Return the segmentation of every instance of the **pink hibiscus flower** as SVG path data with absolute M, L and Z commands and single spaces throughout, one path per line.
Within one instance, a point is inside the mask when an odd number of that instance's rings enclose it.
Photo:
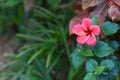
M 72 33 L 78 35 L 76 40 L 78 40 L 76 41 L 80 44 L 84 44 L 86 43 L 91 46 L 97 45 L 95 44 L 97 43 L 95 35 L 99 35 L 101 31 L 99 26 L 97 25 L 92 25 L 92 20 L 88 18 L 84 18 L 82 21 L 82 24 L 78 24 L 74 25 L 72 29 Z

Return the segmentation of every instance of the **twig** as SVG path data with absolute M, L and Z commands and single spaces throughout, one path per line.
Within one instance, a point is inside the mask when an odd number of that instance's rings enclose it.
M 119 3 L 115 0 L 111 0 L 111 1 L 120 7 L 120 3 Z
M 99 11 L 98 15 L 100 15 L 105 8 L 107 4 L 107 1 L 103 6 L 101 10 Z

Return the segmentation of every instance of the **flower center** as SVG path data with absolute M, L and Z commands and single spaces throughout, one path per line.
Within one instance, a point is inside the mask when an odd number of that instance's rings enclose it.
M 91 35 L 92 35 L 92 30 L 88 29 L 86 31 L 85 29 L 86 36 Z

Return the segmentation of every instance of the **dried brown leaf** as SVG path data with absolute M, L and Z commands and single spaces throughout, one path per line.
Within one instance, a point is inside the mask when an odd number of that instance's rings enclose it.
M 101 5 L 100 3 L 98 7 L 97 5 L 97 7 L 93 12 L 92 11 L 90 16 L 92 16 L 96 15 L 98 18 L 101 25 L 102 25 L 102 24 L 107 16 L 108 8 L 109 8 L 107 0 L 100 0 L 102 1 Z
M 80 6 L 81 8 L 81 4 L 82 0 L 74 0 L 73 5 L 73 9 L 75 10 L 79 9 Z
M 116 6 L 115 4 L 111 4 L 109 9 L 108 10 L 108 15 L 112 20 L 112 21 L 116 20 L 120 20 L 120 7 Z
M 75 39 L 76 37 L 76 35 L 71 35 L 70 37 L 69 35 L 68 43 L 67 41 L 68 46 L 72 46 L 71 45 Z
M 102 40 L 106 37 L 103 33 L 103 31 L 100 35 L 100 39 Z
M 69 35 L 73 34 L 72 33 L 72 30 L 71 32 L 73 25 L 74 25 L 78 23 L 81 23 L 83 18 L 85 18 L 89 16 L 89 12 L 85 11 L 82 11 L 81 14 L 79 14 L 71 19 L 69 25 Z
M 102 4 L 102 0 L 82 0 L 82 9 L 85 10 L 89 8 L 94 7 L 100 4 L 101 2 Z
M 111 0 L 113 3 L 120 7 L 120 0 Z
M 82 0 L 74 0 L 73 4 L 73 8 L 78 15 L 81 10 L 82 12 L 82 7 L 81 6 Z

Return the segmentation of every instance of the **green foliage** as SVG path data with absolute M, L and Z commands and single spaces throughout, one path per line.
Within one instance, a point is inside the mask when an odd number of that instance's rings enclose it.
M 93 53 L 89 46 L 85 45 L 81 45 L 77 46 L 79 47 L 79 53 L 84 56 L 89 57 L 89 56 L 93 56 Z
M 31 31 L 31 30 L 26 28 L 24 22 L 26 19 L 26 15 L 25 17 L 26 13 L 24 11 L 23 6 L 22 8 L 23 4 L 22 5 L 23 1 L 24 0 L 1 0 L 0 5 L 0 26 L 1 24 L 0 28 L 2 32 L 0 32 L 0 34 L 3 34 L 1 35 L 9 33 L 14 33 L 15 31 L 22 32 Z M 9 37 L 11 34 L 8 35 L 8 36 Z
M 114 67 L 115 63 L 111 60 L 104 60 L 100 63 L 103 67 L 104 66 L 109 70 L 110 70 Z
M 73 66 L 75 67 L 73 68 L 78 68 L 82 65 L 85 60 L 85 57 L 84 56 L 80 56 L 80 55 L 77 50 L 78 49 L 75 49 L 71 56 Z
M 89 73 L 85 76 L 84 80 L 96 80 L 96 78 L 95 74 L 91 73 Z
M 59 6 L 59 1 L 57 0 L 47 0 L 49 5 L 52 7 L 50 8 L 57 9 Z M 53 4 L 54 2 L 54 6 Z
M 93 56 L 92 50 L 88 47 L 85 51 L 82 52 L 81 50 L 82 55 L 87 56 Z
M 73 63 L 76 63 L 72 65 L 74 66 L 78 66 L 77 68 L 79 69 L 79 66 L 82 66 L 84 64 L 79 64 L 81 59 L 82 63 L 84 60 L 85 64 L 86 74 L 84 77 L 84 80 L 115 80 L 118 75 L 118 71 L 119 71 L 116 65 L 115 64 L 114 60 L 118 60 L 117 59 L 114 55 L 113 57 L 114 50 L 118 50 L 119 46 L 119 43 L 116 41 L 110 41 L 109 43 L 109 40 L 106 40 L 100 41 L 98 37 L 97 41 L 98 40 L 96 45 L 92 47 L 89 47 L 91 46 L 85 44 L 83 45 L 78 45 L 76 49 L 75 48 L 74 52 L 77 52 L 80 53 L 75 56 L 75 59 L 72 59 Z M 93 16 L 92 19 L 94 25 L 98 25 L 99 24 L 98 20 L 96 16 Z M 105 24 L 106 26 L 106 21 L 103 25 L 102 29 L 104 29 L 106 28 Z M 115 33 L 116 33 L 116 32 L 119 28 L 117 24 L 116 24 L 118 28 L 117 28 L 115 32 L 113 31 L 112 31 L 113 33 L 111 34 Z M 85 59 L 80 57 L 82 57 L 82 56 L 86 57 Z M 111 31 L 106 29 L 108 32 Z M 108 23 L 107 24 L 108 26 Z M 114 24 L 115 26 L 115 23 Z
M 119 25 L 118 24 L 107 21 L 108 22 L 104 22 L 102 28 L 103 33 L 106 35 L 111 35 L 117 32 L 118 30 L 119 29 L 120 29 Z
M 110 40 L 110 45 L 114 50 L 118 50 L 119 48 L 119 43 L 117 41 L 113 40 L 111 42 Z
M 67 40 L 68 42 L 68 25 L 73 13 L 70 7 L 63 9 L 61 6 L 68 3 L 73 0 L 65 0 L 67 1 L 59 0 L 38 0 L 32 4 L 35 6 L 30 9 L 30 11 L 26 12 L 24 8 L 24 0 L 3 0 L 1 1 L 0 2 L 0 34 L 6 34 L 14 31 L 15 35 L 19 38 L 18 45 L 20 46 L 19 50 L 17 50 L 16 54 L 9 53 L 5 55 L 9 57 L 10 57 L 11 61 L 1 66 L 0 67 L 0 77 L 10 80 L 16 80 L 20 79 L 27 80 L 53 80 L 55 77 L 55 80 L 116 80 L 118 75 L 119 75 L 120 69 L 120 64 L 118 60 L 118 58 L 119 54 L 115 55 L 114 56 L 114 51 L 119 49 L 119 39 L 111 41 L 108 36 L 107 38 L 108 40 L 99 41 L 100 39 L 98 35 L 97 38 L 97 44 L 93 47 L 88 46 L 90 45 L 76 45 L 76 43 L 72 42 L 70 42 L 74 44 L 68 46 Z M 115 23 L 107 21 L 107 22 L 103 23 L 102 30 L 105 35 L 112 35 L 116 33 L 120 27 L 117 23 Z M 92 19 L 93 25 L 99 25 L 99 22 L 97 16 L 93 16 Z M 15 27 L 15 31 L 13 30 Z
M 98 16 L 93 16 L 92 19 L 92 24 L 95 25 L 99 25 L 99 21 L 97 17 Z
M 106 43 L 102 41 L 98 41 L 98 43 L 93 47 L 92 48 L 94 52 L 95 55 L 99 57 L 104 57 L 109 55 L 113 53 L 111 52 L 115 51 Z
M 48 0 L 45 1 L 46 3 L 44 4 L 44 0 L 37 0 L 37 4 L 35 1 L 34 5 L 35 5 L 29 12 L 25 12 L 24 9 L 23 0 L 8 0 L 4 1 L 1 1 L 4 3 L 0 3 L 1 4 L 0 7 L 3 9 L 0 9 L 1 13 L 0 14 L 0 21 L 2 22 L 1 27 L 6 26 L 5 30 L 8 29 L 8 30 L 12 30 L 12 28 L 16 27 L 17 34 L 16 36 L 23 41 L 22 46 L 19 50 L 19 51 L 15 52 L 18 54 L 12 54 L 11 52 L 11 55 L 7 54 L 8 56 L 12 58 L 12 60 L 4 65 L 0 68 L 0 73 L 1 71 L 0 77 L 4 77 L 5 79 L 14 80 L 20 79 L 27 80 L 52 80 L 54 76 L 55 77 L 61 74 L 68 72 L 69 71 L 68 69 L 70 65 L 72 67 L 70 58 L 70 52 L 69 48 L 67 44 L 67 38 L 66 36 L 68 32 L 68 28 L 63 26 L 68 26 L 68 25 L 69 20 L 67 19 L 72 17 L 70 16 L 74 13 L 71 13 L 69 8 L 68 8 L 65 10 L 61 8 L 59 8 L 60 4 L 65 4 L 57 0 L 53 0 L 53 2 L 49 0 L 47 1 Z M 73 76 L 73 77 L 69 77 L 69 79 L 73 79 L 75 74 L 77 73 L 73 71 L 73 74 L 70 75 Z M 7 68 L 5 67 L 8 67 L 8 70 L 4 72 L 3 69 Z M 65 73 L 66 77 L 63 77 L 67 79 L 67 76 Z M 52 7 L 47 7 L 48 4 L 48 6 L 50 5 Z M 67 13 L 72 14 L 70 15 L 66 15 L 68 14 Z M 67 66 L 61 66 L 61 64 Z M 10 62 L 14 61 L 14 63 L 12 63 Z M 42 5 L 42 7 L 39 6 Z M 12 64 L 7 64 L 10 63 L 11 63 Z M 71 68 L 70 71 L 72 71 Z M 58 77 L 59 78 L 62 76 Z M 11 25 L 11 29 L 10 27 Z
M 86 63 L 86 66 L 87 72 L 91 72 L 91 74 L 94 70 L 95 72 L 95 69 L 98 65 L 97 61 L 96 61 L 93 59 L 88 59 Z
M 105 67 L 103 66 L 97 66 L 95 69 L 95 74 L 98 75 L 99 75 L 104 71 Z
M 23 0 L 1 0 L 0 3 L 1 1 L 0 6 L 0 7 L 5 8 L 9 7 L 13 7 L 23 2 Z

